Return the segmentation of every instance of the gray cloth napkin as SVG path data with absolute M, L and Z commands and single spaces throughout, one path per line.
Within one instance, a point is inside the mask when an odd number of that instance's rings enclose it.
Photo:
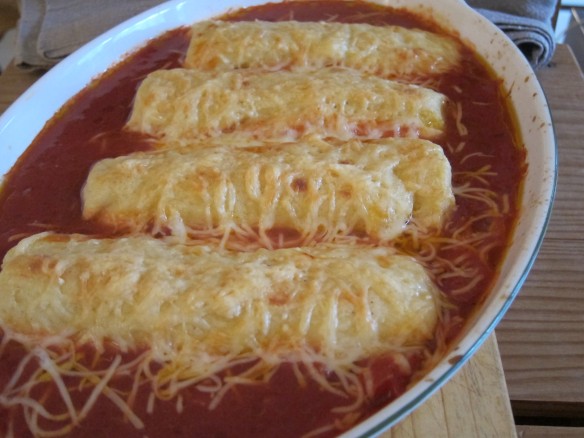
M 18 27 L 16 64 L 23 68 L 49 68 L 84 44 L 115 25 L 151 7 L 163 2 L 162 0 L 19 0 L 21 18 Z M 523 51 L 534 68 L 538 68 L 548 63 L 555 49 L 555 43 L 552 25 L 552 19 L 558 0 L 467 0 L 468 4 L 478 9 L 483 15 L 501 28 L 519 47 Z
M 16 64 L 22 68 L 43 69 L 49 68 L 86 43 L 117 24 L 145 10 L 163 2 L 163 0 L 19 0 L 20 20 L 17 29 L 17 45 Z
M 554 53 L 556 44 L 553 26 L 553 20 L 560 0 L 466 0 L 468 4 L 500 28 L 518 47 L 524 54 L 534 69 L 538 69 L 548 64 Z

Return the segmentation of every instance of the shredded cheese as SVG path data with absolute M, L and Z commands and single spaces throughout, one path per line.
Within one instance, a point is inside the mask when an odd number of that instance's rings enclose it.
M 460 44 L 452 38 L 430 32 L 398 26 L 375 26 L 361 23 L 307 22 L 288 21 L 280 22 L 253 21 L 247 22 L 201 21 L 192 27 L 192 35 L 185 61 L 185 68 L 212 71 L 226 71 L 247 68 L 263 68 L 272 70 L 302 68 L 323 68 L 333 66 L 347 67 L 383 77 L 409 80 L 442 74 L 456 68 L 460 62 Z
M 313 134 L 347 140 L 353 138 L 379 138 L 387 135 L 432 138 L 443 132 L 445 96 L 429 89 L 387 80 L 346 69 L 326 68 L 307 71 L 269 71 L 250 69 L 216 74 L 187 69 L 160 70 L 149 74 L 137 91 L 131 116 L 127 126 L 131 130 L 169 139 L 191 140 L 213 138 L 237 132 L 237 138 L 294 140 L 302 136 Z
M 217 357 L 272 352 L 284 354 L 308 346 L 326 356 L 351 362 L 389 348 L 422 343 L 432 335 L 437 313 L 436 291 L 421 267 L 410 258 L 393 254 L 391 249 L 380 248 L 327 246 L 257 251 L 253 253 L 222 252 L 210 247 L 167 244 L 163 241 L 142 236 L 112 239 L 92 239 L 78 235 L 43 234 L 24 239 L 6 255 L 0 277 L 3 299 L 0 303 L 0 322 L 20 333 L 58 333 L 73 329 L 80 342 L 92 342 L 99 347 L 108 338 L 125 350 L 147 345 L 161 361 L 170 359 L 192 370 L 191 375 L 203 374 Z
M 180 241 L 194 235 L 222 236 L 222 247 L 232 233 L 244 238 L 253 236 L 256 229 L 261 241 L 271 241 L 264 234 L 271 229 L 290 229 L 298 232 L 303 242 L 312 240 L 329 241 L 354 233 L 364 233 L 378 240 L 388 240 L 400 234 L 408 221 L 414 219 L 421 226 L 439 228 L 454 204 L 450 167 L 440 146 L 423 140 L 409 139 L 387 139 L 365 142 L 353 141 L 337 145 L 314 139 L 308 139 L 298 143 L 266 146 L 256 148 L 209 147 L 194 145 L 126 156 L 103 160 L 93 166 L 83 190 L 83 214 L 86 219 L 96 220 L 112 228 L 134 232 L 152 231 L 155 235 L 166 229 Z

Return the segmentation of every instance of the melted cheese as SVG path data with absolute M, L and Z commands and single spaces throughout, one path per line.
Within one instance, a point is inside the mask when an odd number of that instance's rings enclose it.
M 320 22 L 268 22 L 262 21 L 239 22 L 203 21 L 192 26 L 192 35 L 184 67 L 210 71 L 226 71 L 244 68 L 288 69 L 301 67 L 320 68 L 335 66 L 347 67 L 388 78 L 398 78 L 404 80 L 421 80 L 430 76 L 442 74 L 457 67 L 460 61 L 460 45 L 452 38 L 416 29 L 409 29 L 398 26 L 375 26 L 367 24 Z
M 139 87 L 128 125 L 129 129 L 169 139 L 198 139 L 216 137 L 236 131 L 251 138 L 292 139 L 311 134 L 343 139 L 360 138 L 377 138 L 388 135 L 431 138 L 441 134 L 444 128 L 443 108 L 446 99 L 442 94 L 414 85 L 408 85 L 344 69 L 324 69 L 309 71 L 282 71 L 274 72 L 246 70 L 216 74 L 186 69 L 156 71 L 149 74 Z
M 328 358 L 350 362 L 373 354 L 406 346 L 419 345 L 431 338 L 437 319 L 437 292 L 423 268 L 409 257 L 394 254 L 387 248 L 324 246 L 243 253 L 222 251 L 204 246 L 172 245 L 146 236 L 112 239 L 92 239 L 84 236 L 43 233 L 23 240 L 6 255 L 0 275 L 0 323 L 13 331 L 25 334 L 55 335 L 73 332 L 80 342 L 92 342 L 99 346 L 108 338 L 124 349 L 149 346 L 160 361 L 187 361 L 194 371 L 217 356 L 232 358 L 242 354 L 279 357 L 291 352 L 310 349 Z
M 366 142 L 354 141 L 336 145 L 315 139 L 306 139 L 300 143 L 265 146 L 258 148 L 209 147 L 195 146 L 134 154 L 100 161 L 92 168 L 83 191 L 83 216 L 115 228 L 141 232 L 149 228 L 168 229 L 176 235 L 181 233 L 183 225 L 192 229 L 223 233 L 233 229 L 257 229 L 261 234 L 268 230 L 286 228 L 298 231 L 303 237 L 318 235 L 320 239 L 329 240 L 352 232 L 365 233 L 377 239 L 388 240 L 400 234 L 408 221 L 413 218 L 419 226 L 438 228 L 453 203 L 450 166 L 440 146 L 424 140 L 408 139 L 386 139 Z

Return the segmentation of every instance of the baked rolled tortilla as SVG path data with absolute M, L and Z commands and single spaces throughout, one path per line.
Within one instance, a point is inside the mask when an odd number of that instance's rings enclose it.
M 452 191 L 450 166 L 440 146 L 425 140 L 391 138 L 365 142 L 355 140 L 337 145 L 311 138 L 294 144 L 267 145 L 256 148 L 235 148 L 226 146 L 181 148 L 139 153 L 100 161 L 91 169 L 83 190 L 83 216 L 115 229 L 135 232 L 168 230 L 175 235 L 183 235 L 190 230 L 205 231 L 214 235 L 251 229 L 258 230 L 260 235 L 272 229 L 290 229 L 305 238 L 329 241 L 340 235 L 365 234 L 380 240 L 388 240 L 400 234 L 412 218 L 418 226 L 439 228 L 454 201 Z
M 139 87 L 127 127 L 132 130 L 167 139 L 191 140 L 217 137 L 237 131 L 239 135 L 259 139 L 292 140 L 311 134 L 342 139 L 361 138 L 376 138 L 391 136 L 433 138 L 442 133 L 444 128 L 443 108 L 446 100 L 445 96 L 432 90 L 387 80 L 346 69 L 326 68 L 322 70 L 269 72 L 249 69 L 216 74 L 186 69 L 160 70 L 149 74 Z
M 264 68 L 273 70 L 303 68 L 322 68 L 334 66 L 346 67 L 387 78 L 415 81 L 423 81 L 432 76 L 445 73 L 457 67 L 460 62 L 460 45 L 452 38 L 417 29 L 410 29 L 399 26 L 375 26 L 361 23 L 303 22 L 292 21 L 280 22 L 253 21 L 244 22 L 203 21 L 192 26 L 192 35 L 184 67 L 210 71 L 226 71 L 247 68 Z
M 170 245 L 160 240 L 145 236 L 110 239 L 94 239 L 84 236 L 43 233 L 24 239 L 6 254 L 0 275 L 0 324 L 16 333 L 48 336 L 70 334 L 80 342 L 92 342 L 99 348 L 109 339 L 122 349 L 151 348 L 155 358 L 167 361 L 190 361 L 195 373 L 208 360 L 219 355 L 232 358 L 242 354 L 281 355 L 306 350 L 317 352 L 325 358 L 351 361 L 404 346 L 419 346 L 432 337 L 438 314 L 439 299 L 437 290 L 422 267 L 410 257 L 395 254 L 387 248 L 327 246 L 246 252 L 228 252 L 205 246 Z

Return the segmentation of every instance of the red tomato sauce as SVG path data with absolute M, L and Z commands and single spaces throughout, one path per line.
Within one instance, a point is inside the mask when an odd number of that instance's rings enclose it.
M 24 236 L 46 230 L 104 235 L 110 232 L 82 219 L 80 192 L 92 164 L 101 159 L 150 149 L 148 138 L 123 129 L 131 110 L 133 97 L 142 78 L 153 70 L 180 66 L 188 45 L 189 29 L 177 29 L 157 38 L 97 79 L 68 103 L 46 126 L 9 174 L 0 194 L 0 257 Z M 466 174 L 488 166 L 488 189 L 496 194 L 493 201 L 502 207 L 503 214 L 469 222 L 469 218 L 482 216 L 486 202 L 472 197 L 457 196 L 457 206 L 444 231 L 444 237 L 452 237 L 463 227 L 469 235 L 489 231 L 488 249 L 483 252 L 471 248 L 440 246 L 436 257 L 454 264 L 466 264 L 477 280 L 466 293 L 456 293 L 469 281 L 444 275 L 438 284 L 453 306 L 444 312 L 449 322 L 442 329 L 444 341 L 456 337 L 468 316 L 484 299 L 496 275 L 514 223 L 525 166 L 524 151 L 516 145 L 512 121 L 499 83 L 470 50 L 464 52 L 462 68 L 445 76 L 436 88 L 461 107 L 461 120 L 469 134 L 460 136 L 454 115 L 449 116 L 447 134 L 439 140 L 452 166 L 454 186 L 462 186 L 474 179 Z M 205 436 L 263 436 L 296 437 L 344 417 L 330 410 L 351 401 L 325 391 L 311 379 L 300 385 L 291 365 L 283 364 L 267 383 L 234 387 L 214 410 L 208 410 L 209 395 L 192 387 L 182 391 L 181 402 L 156 400 L 154 414 L 148 412 L 149 386 L 142 385 L 132 407 L 146 425 L 145 431 L 135 429 L 112 402 L 102 397 L 70 436 L 149 436 Z M 392 24 L 441 31 L 435 24 L 407 13 L 352 2 L 320 1 L 272 4 L 236 12 L 227 18 L 235 20 L 330 20 L 346 22 L 366 22 L 377 25 Z M 420 352 L 407 355 L 411 370 L 407 373 L 389 357 L 373 358 L 363 363 L 374 383 L 374 398 L 368 399 L 353 422 L 367 417 L 405 391 L 415 371 L 424 367 Z M 0 364 L 0 389 L 6 384 L 25 353 L 21 346 L 11 343 L 4 350 Z M 27 427 L 20 410 L 0 407 L 0 435 L 6 435 L 8 421 L 13 421 L 15 436 L 27 436 Z M 38 397 L 48 404 L 66 409 L 54 385 L 40 385 Z M 80 388 L 71 392 L 73 399 L 81 404 L 89 392 L 72 379 L 67 383 Z M 105 368 L 118 352 L 111 348 L 96 361 Z M 415 252 L 420 249 L 406 239 L 395 244 L 407 252 Z M 93 347 L 83 346 L 79 351 L 95 367 Z M 131 381 L 119 377 L 113 385 L 121 389 L 131 386 Z M 426 264 L 440 273 L 440 264 L 429 260 Z M 140 353 L 123 354 L 123 361 L 130 361 Z M 322 436 L 336 435 L 337 430 L 326 432 Z M 437 348 L 437 340 L 429 348 Z

